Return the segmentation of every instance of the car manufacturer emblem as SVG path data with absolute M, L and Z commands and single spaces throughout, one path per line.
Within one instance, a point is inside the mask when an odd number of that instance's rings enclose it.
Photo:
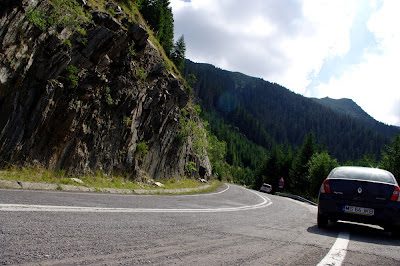
M 360 186 L 357 191 L 358 191 L 359 194 L 361 194 L 363 190 L 362 189 Z

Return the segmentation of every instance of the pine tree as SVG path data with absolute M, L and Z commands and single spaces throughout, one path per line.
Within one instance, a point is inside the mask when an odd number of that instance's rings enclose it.
M 264 182 L 268 183 L 272 185 L 274 192 L 278 186 L 279 180 L 281 177 L 281 161 L 282 155 L 280 150 L 276 147 L 274 148 L 273 148 L 269 156 L 264 165 L 262 174 L 264 177 Z
M 308 163 L 308 178 L 311 183 L 311 190 L 310 196 L 317 198 L 319 190 L 322 183 L 329 174 L 331 170 L 339 165 L 336 159 L 332 159 L 330 155 L 329 155 L 327 151 L 322 151 L 322 152 L 314 154 L 311 158 Z
M 160 27 L 160 31 L 161 33 L 159 37 L 160 42 L 164 49 L 166 54 L 170 59 L 171 57 L 171 52 L 173 48 L 174 28 L 174 21 L 173 17 L 172 8 L 168 5 L 170 5 L 170 1 L 168 0 L 158 0 L 159 9 L 161 10 Z
M 310 191 L 310 181 L 308 178 L 308 170 L 309 166 L 308 163 L 314 154 L 315 149 L 314 138 L 314 133 L 310 132 L 307 136 L 294 161 L 290 173 L 290 177 L 292 182 L 291 187 L 294 191 L 296 191 L 300 194 L 307 195 Z
M 400 181 L 400 134 L 399 134 L 393 138 L 392 142 L 392 146 L 386 146 L 387 152 L 383 152 L 381 164 L 381 167 L 389 171 L 395 176 L 398 181 Z
M 184 67 L 185 57 L 186 50 L 186 46 L 184 38 L 184 35 L 182 35 L 176 42 L 172 51 L 172 52 L 171 56 L 173 61 L 179 70 L 182 71 Z
M 153 30 L 160 43 L 164 49 L 167 56 L 170 57 L 173 46 L 174 30 L 174 22 L 172 10 L 169 0 L 142 0 L 139 6 L 141 14 L 143 15 L 147 22 Z

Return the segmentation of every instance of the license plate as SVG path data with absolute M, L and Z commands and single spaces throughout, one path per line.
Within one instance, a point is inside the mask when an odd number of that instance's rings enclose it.
M 373 216 L 374 214 L 374 209 L 368 208 L 359 207 L 353 206 L 349 206 L 345 205 L 343 208 L 344 212 L 349 213 L 364 215 L 369 216 Z

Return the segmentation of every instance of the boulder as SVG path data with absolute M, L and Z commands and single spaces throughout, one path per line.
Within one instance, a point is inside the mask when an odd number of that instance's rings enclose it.
M 166 187 L 160 182 L 154 182 L 154 184 L 153 185 L 161 188 Z
M 84 183 L 81 179 L 75 178 L 70 178 L 70 180 L 76 183 L 80 184 L 84 184 Z
M 170 85 L 171 87 L 171 91 L 173 94 L 173 98 L 174 96 L 177 100 L 178 98 L 178 105 L 181 109 L 182 108 L 186 105 L 189 100 L 189 95 L 186 90 L 185 88 L 177 78 L 175 78 L 171 81 Z
M 121 7 L 115 4 L 111 1 L 109 2 L 108 2 L 106 6 L 107 10 L 111 9 L 112 10 L 114 11 L 114 16 L 118 18 L 122 16 L 123 16 L 123 11 Z
M 93 10 L 95 11 L 91 11 L 92 16 L 95 23 L 98 25 L 104 26 L 113 31 L 118 31 L 121 27 L 121 23 L 119 22 L 109 14 L 104 12 L 99 12 L 101 11 Z
M 135 23 L 137 24 L 130 24 L 130 26 L 128 30 L 128 35 L 131 36 L 132 40 L 134 41 L 136 46 L 140 47 L 144 47 L 147 43 L 147 41 L 149 37 L 149 35 L 147 31 L 144 27 L 139 24 Z

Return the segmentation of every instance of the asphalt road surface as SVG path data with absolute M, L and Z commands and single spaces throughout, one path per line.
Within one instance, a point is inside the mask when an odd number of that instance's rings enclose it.
M 39 265 L 139 265 L 143 264 L 160 265 L 339 265 L 400 265 L 400 241 L 378 227 L 342 222 L 329 225 L 327 229 L 319 229 L 316 224 L 316 207 L 290 199 L 249 190 L 235 185 L 223 185 L 218 191 L 209 194 L 172 196 L 150 195 L 116 195 L 96 193 L 74 193 L 51 191 L 0 190 L 0 264 Z

